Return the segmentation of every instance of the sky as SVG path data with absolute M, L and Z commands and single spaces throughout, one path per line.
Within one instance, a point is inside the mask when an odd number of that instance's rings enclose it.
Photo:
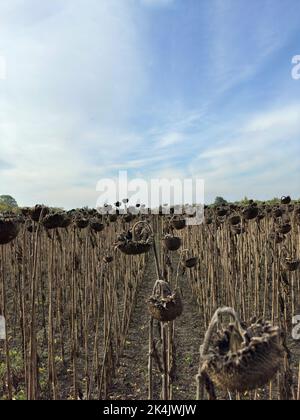
M 300 54 L 300 0 L 151 0 L 0 0 L 0 193 L 13 195 L 20 205 L 44 204 L 69 208 L 95 205 L 99 194 L 95 189 L 99 180 L 117 176 L 119 170 L 127 170 L 130 179 L 177 178 L 200 178 L 205 180 L 205 200 L 210 203 L 218 195 L 231 201 L 246 197 L 266 199 L 287 194 L 300 198 L 300 81 L 292 77 L 293 57 Z

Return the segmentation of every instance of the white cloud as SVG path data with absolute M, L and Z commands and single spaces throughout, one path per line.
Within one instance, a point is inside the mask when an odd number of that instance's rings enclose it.
M 288 129 L 292 126 L 300 126 L 300 109 L 299 105 L 292 105 L 283 109 L 275 110 L 268 112 L 264 113 L 253 118 L 246 127 L 245 130 L 250 132 L 271 130 L 284 129 L 284 130 Z
M 0 14 L 5 23 L 0 29 L 0 47 L 8 62 L 7 80 L 1 81 L 0 110 L 0 138 L 1 164 L 1 187 L 13 194 L 24 205 L 40 201 L 53 204 L 57 195 L 56 205 L 79 206 L 79 198 L 82 197 L 81 205 L 85 205 L 81 184 L 85 184 L 86 196 L 93 196 L 96 184 L 108 164 L 114 161 L 117 152 L 121 159 L 130 149 L 140 142 L 127 126 L 128 115 L 133 113 L 146 82 L 139 36 L 133 23 L 134 11 L 130 4 L 116 0 L 89 0 L 89 5 L 83 0 L 69 0 L 55 1 L 47 5 L 35 0 L 13 0 L 0 2 Z
M 248 102 L 240 100 L 240 93 L 230 89 L 242 81 L 250 81 L 286 42 L 293 30 L 296 17 L 282 36 L 287 14 L 281 25 L 274 25 L 280 6 L 266 2 L 268 13 L 254 14 L 252 4 L 236 5 L 233 0 L 202 2 L 200 23 L 195 19 L 202 32 L 191 43 L 184 28 L 176 34 L 165 32 L 165 28 L 150 29 L 153 16 L 149 9 L 176 5 L 176 0 L 88 0 L 53 0 L 47 3 L 36 0 L 0 0 L 0 55 L 5 57 L 7 64 L 6 80 L 0 80 L 0 161 L 1 189 L 15 196 L 21 204 L 32 204 L 38 201 L 71 207 L 87 204 L 94 205 L 96 183 L 102 175 L 108 176 L 123 168 L 146 178 L 156 174 L 168 174 L 180 172 L 180 176 L 198 175 L 207 179 L 207 189 L 211 193 L 234 195 L 264 190 L 268 196 L 288 187 L 295 193 L 300 190 L 297 186 L 299 146 L 298 138 L 300 117 L 298 105 L 290 105 L 249 116 Z M 158 72 L 163 73 L 161 51 L 158 47 L 159 38 L 153 37 L 153 30 L 160 36 L 171 36 L 174 48 L 166 58 L 177 63 L 184 45 L 190 46 L 189 54 L 197 53 L 198 43 L 201 56 L 199 63 L 199 82 L 204 94 L 187 96 L 189 76 L 186 72 L 179 81 L 180 69 L 175 68 L 170 77 L 170 84 L 180 81 L 170 96 L 161 97 L 155 90 L 160 91 Z M 247 87 L 251 92 L 250 102 L 255 99 L 257 86 L 253 83 Z M 189 16 L 174 15 L 174 24 L 184 22 Z M 286 92 L 283 86 L 275 85 L 276 89 Z M 251 11 L 251 19 L 244 19 Z M 226 105 L 221 109 L 220 102 Z
M 175 132 L 169 132 L 165 134 L 158 140 L 158 147 L 161 148 L 166 148 L 177 144 L 183 142 L 185 138 L 182 134 L 183 133 Z
M 205 149 L 193 162 L 190 166 L 190 172 L 204 178 L 206 182 L 207 199 L 211 201 L 216 195 L 223 195 L 231 199 L 245 195 L 260 198 L 268 198 L 288 193 L 298 198 L 299 194 L 299 179 L 300 171 L 299 158 L 300 146 L 297 140 L 300 130 L 300 105 L 293 104 L 278 109 L 268 110 L 249 117 L 239 129 L 233 125 L 221 142 Z

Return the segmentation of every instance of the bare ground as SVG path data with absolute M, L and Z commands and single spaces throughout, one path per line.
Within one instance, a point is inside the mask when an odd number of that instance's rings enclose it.
M 109 399 L 114 400 L 146 400 L 148 397 L 147 374 L 148 370 L 148 351 L 149 317 L 147 309 L 146 302 L 151 293 L 156 276 L 154 260 L 151 255 L 148 261 L 143 282 L 138 293 L 135 310 L 133 314 L 129 332 L 124 353 L 119 366 L 116 377 L 112 384 L 109 394 Z M 197 306 L 193 300 L 189 289 L 184 287 L 184 310 L 183 314 L 176 322 L 175 331 L 177 375 L 173 387 L 173 399 L 180 400 L 184 400 L 195 399 L 196 394 L 195 381 L 195 375 L 197 374 L 199 358 L 199 348 L 201 335 L 200 326 L 200 317 L 198 313 Z M 156 368 L 154 382 L 154 393 L 155 399 L 160 399 L 160 394 L 161 384 L 159 371 Z

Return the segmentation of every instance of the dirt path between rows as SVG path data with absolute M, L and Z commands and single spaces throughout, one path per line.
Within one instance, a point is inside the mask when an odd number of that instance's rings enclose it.
M 150 255 L 146 268 L 143 282 L 138 292 L 135 310 L 132 319 L 124 353 L 120 361 L 120 365 L 115 379 L 112 384 L 109 394 L 109 399 L 114 400 L 146 400 L 148 396 L 147 378 L 148 364 L 148 349 L 149 317 L 146 305 L 146 302 L 151 293 L 156 276 L 154 258 Z M 196 303 L 192 299 L 189 287 L 184 285 L 186 279 L 183 279 L 182 286 L 183 291 L 184 311 L 181 317 L 176 320 L 176 348 L 177 377 L 173 387 L 173 399 L 182 400 L 195 399 L 196 394 L 195 379 L 198 370 L 199 352 L 199 348 L 201 336 L 200 325 L 201 325 Z M 159 371 L 155 369 L 154 390 L 155 399 L 159 400 L 161 387 Z

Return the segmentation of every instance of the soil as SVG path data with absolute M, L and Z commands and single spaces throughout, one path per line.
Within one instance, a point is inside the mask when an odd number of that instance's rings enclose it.
M 147 400 L 148 396 L 148 347 L 149 325 L 149 315 L 146 306 L 146 302 L 151 294 L 156 274 L 154 260 L 151 256 L 147 264 L 144 276 L 144 280 L 137 295 L 137 300 L 135 310 L 133 314 L 125 349 L 123 356 L 120 360 L 120 365 L 118 369 L 116 377 L 112 384 L 109 394 L 109 399 L 114 400 Z M 182 287 L 183 291 L 184 310 L 182 316 L 176 320 L 175 330 L 176 356 L 176 361 L 177 367 L 176 378 L 173 384 L 173 399 L 178 400 L 194 400 L 196 396 L 195 377 L 197 373 L 199 364 L 199 348 L 201 341 L 201 333 L 200 328 L 201 324 L 197 306 L 193 299 L 189 289 Z M 160 373 L 154 363 L 155 368 L 154 379 L 154 399 L 160 400 L 161 380 Z M 157 336 L 158 325 L 155 325 L 155 332 Z

